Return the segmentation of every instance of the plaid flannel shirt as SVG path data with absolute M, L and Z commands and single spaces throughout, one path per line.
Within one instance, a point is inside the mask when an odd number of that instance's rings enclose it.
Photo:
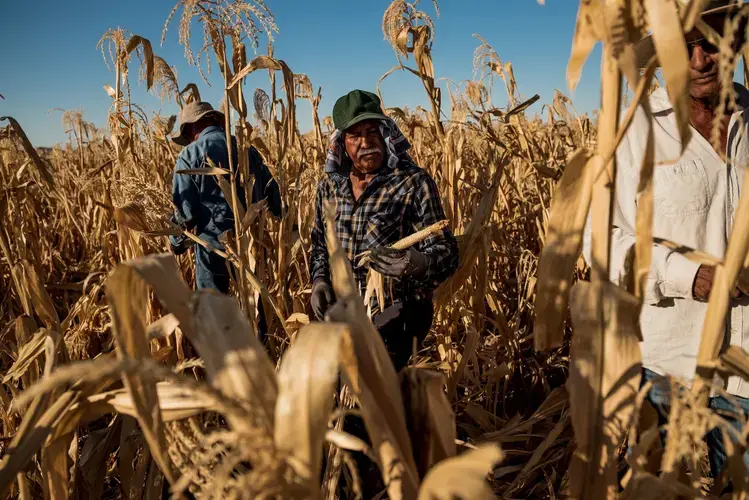
M 366 250 L 390 245 L 403 238 L 446 218 L 437 186 L 428 173 L 411 162 L 407 155 L 401 155 L 397 161 L 388 161 L 366 188 L 359 200 L 354 200 L 347 167 L 339 165 L 326 167 L 327 178 L 321 179 L 317 190 L 315 219 L 312 231 L 312 247 L 310 259 L 310 275 L 313 282 L 320 279 L 330 282 L 330 272 L 328 252 L 326 245 L 323 206 L 325 199 L 336 204 L 336 232 L 350 261 L 355 262 L 355 257 Z M 410 299 L 431 301 L 432 291 L 456 271 L 458 264 L 458 246 L 456 240 L 449 229 L 440 234 L 434 234 L 414 247 L 427 256 L 428 269 L 423 279 L 385 279 L 385 295 L 386 305 Z M 361 296 L 365 295 L 368 266 L 354 268 L 354 273 Z M 373 310 L 380 309 L 373 298 L 375 306 Z

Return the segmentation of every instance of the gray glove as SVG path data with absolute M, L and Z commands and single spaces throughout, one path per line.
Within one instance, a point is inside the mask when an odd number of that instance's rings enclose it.
M 385 276 L 393 278 L 412 277 L 418 279 L 423 278 L 428 268 L 428 263 L 426 255 L 416 250 L 412 247 L 405 250 L 399 250 L 383 247 L 379 247 L 372 250 L 370 257 L 370 268 Z
M 335 300 L 333 289 L 326 281 L 319 279 L 313 283 L 311 298 L 310 300 L 312 309 L 316 317 L 319 321 L 323 321 L 325 313 Z

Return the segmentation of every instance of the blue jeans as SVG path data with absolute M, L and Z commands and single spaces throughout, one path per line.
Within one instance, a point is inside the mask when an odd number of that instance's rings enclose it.
M 749 412 L 749 399 L 736 396 L 732 398 L 735 402 L 729 400 L 723 396 L 711 398 L 709 405 L 712 410 L 716 412 L 740 432 L 742 423 Z M 718 444 L 714 448 L 713 452 L 709 456 L 711 471 L 713 471 L 713 477 L 717 477 L 725 466 L 727 459 L 725 447 L 723 441 L 722 431 L 719 427 L 711 430 L 706 438 L 709 444 L 711 440 Z M 744 453 L 744 462 L 745 466 L 749 471 L 749 452 Z
M 196 244 L 195 249 L 196 277 L 196 287 L 198 290 L 205 289 L 212 289 L 224 294 L 228 294 L 230 285 L 230 278 L 226 260 L 218 255 L 209 251 L 202 246 Z
M 662 441 L 665 438 L 666 433 L 663 427 L 667 422 L 670 408 L 670 386 L 665 378 L 648 369 L 643 369 L 642 385 L 651 380 L 653 384 L 646 397 L 656 410 L 658 415 L 658 422 Z M 717 412 L 728 422 L 740 431 L 740 426 L 743 419 L 749 412 L 749 399 L 740 397 L 734 396 L 738 408 L 724 396 L 710 397 L 709 408 Z M 708 456 L 712 477 L 717 478 L 725 467 L 727 458 L 721 429 L 715 427 L 706 434 L 705 439 L 708 450 Z M 749 470 L 749 452 L 743 456 L 745 464 Z M 739 415 L 737 411 L 742 411 L 744 415 Z
M 198 290 L 203 289 L 212 289 L 224 294 L 228 294 L 231 281 L 226 259 L 210 251 L 199 245 L 195 245 L 196 275 L 196 287 Z M 267 325 L 262 300 L 257 304 L 258 310 L 258 338 L 262 343 L 266 343 L 267 333 Z M 232 267 L 232 274 L 236 277 L 233 269 Z

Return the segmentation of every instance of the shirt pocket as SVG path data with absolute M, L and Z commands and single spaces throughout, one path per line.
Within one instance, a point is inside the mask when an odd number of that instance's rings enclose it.
M 653 182 L 653 207 L 656 214 L 663 216 L 682 216 L 699 214 L 707 211 L 709 207 L 709 189 L 707 172 L 701 160 L 697 159 L 681 161 L 673 165 L 655 167 Z
M 376 213 L 370 216 L 367 223 L 367 227 L 365 239 L 367 248 L 371 248 L 390 245 L 402 238 L 402 226 L 403 214 L 398 213 L 391 206 L 388 210 Z

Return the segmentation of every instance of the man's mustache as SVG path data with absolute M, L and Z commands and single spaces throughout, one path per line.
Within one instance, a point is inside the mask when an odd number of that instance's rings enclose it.
M 357 158 L 361 158 L 363 156 L 377 153 L 382 154 L 381 148 L 375 147 L 374 148 L 370 148 L 362 149 L 357 152 Z

